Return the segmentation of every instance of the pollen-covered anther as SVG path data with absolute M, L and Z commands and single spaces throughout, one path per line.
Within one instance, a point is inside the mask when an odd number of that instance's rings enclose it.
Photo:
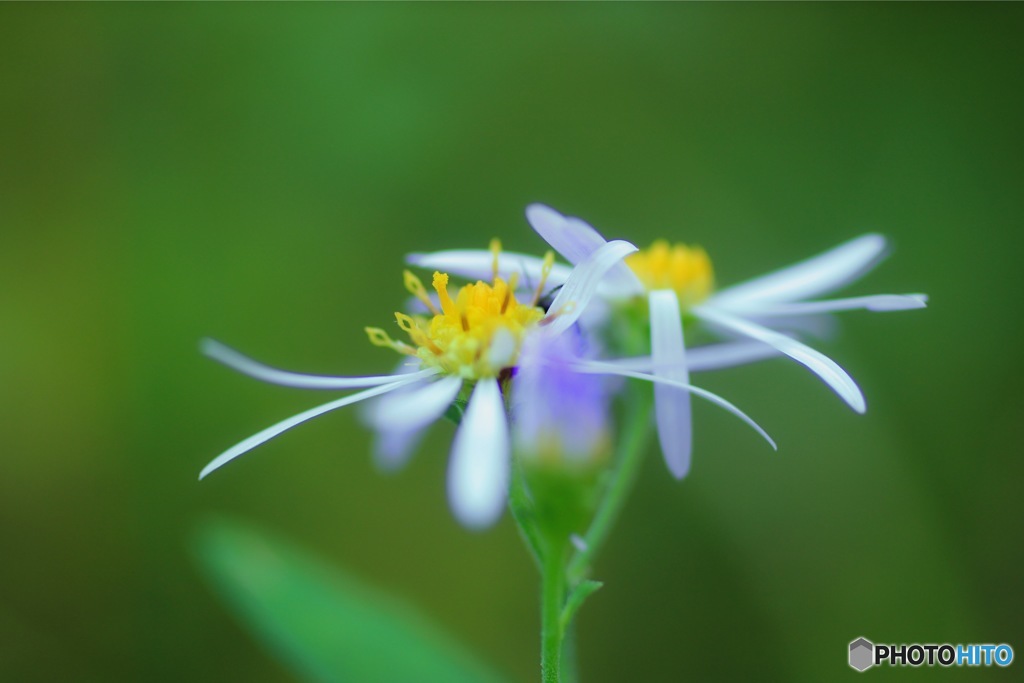
M 411 355 L 415 355 L 417 350 L 405 343 L 393 340 L 382 328 L 366 327 L 364 329 L 368 336 L 370 343 L 379 347 L 390 348 L 400 353 Z
M 420 301 L 421 301 L 432 314 L 438 314 L 439 312 L 433 301 L 430 298 L 421 280 L 408 269 L 403 272 L 404 283 L 407 290 Z
M 705 251 L 699 247 L 692 247 L 681 244 L 670 245 L 667 241 L 658 240 L 651 247 L 626 257 L 625 262 L 633 271 L 648 290 L 670 289 L 676 292 L 682 307 L 689 307 L 701 302 L 709 296 L 713 288 L 713 271 L 711 263 Z
M 532 300 L 531 305 L 536 306 L 541 298 L 548 279 L 553 268 L 555 260 L 555 256 L 554 251 L 550 250 L 546 252 L 542 265 L 540 277 Z

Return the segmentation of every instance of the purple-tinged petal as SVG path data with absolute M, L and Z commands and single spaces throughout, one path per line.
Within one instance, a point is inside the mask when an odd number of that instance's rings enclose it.
M 201 472 L 198 478 L 202 479 L 212 472 L 245 453 L 298 425 L 328 412 L 389 392 L 413 382 L 422 381 L 422 378 L 411 375 L 386 385 L 376 387 L 318 406 L 286 419 L 261 431 L 237 444 L 215 458 Z
M 582 262 L 595 251 L 608 242 L 598 231 L 581 219 L 564 215 L 546 205 L 534 203 L 526 208 L 526 218 L 533 228 L 555 251 L 572 264 L 576 265 Z M 611 296 L 623 297 L 640 295 L 643 291 L 643 286 L 626 264 L 622 263 L 611 268 L 605 276 L 608 291 Z
M 687 348 L 685 364 L 690 372 L 700 372 L 724 369 L 782 356 L 782 354 L 768 344 L 751 340 L 743 340 L 708 344 L 703 346 Z M 609 360 L 604 362 L 626 370 L 642 372 L 652 372 L 656 367 L 653 358 L 648 356 Z
M 446 411 L 458 395 L 463 383 L 462 378 L 455 376 L 446 376 L 436 381 L 420 384 L 405 391 L 394 392 L 377 400 L 365 416 L 377 431 L 393 431 L 402 432 L 422 430 L 444 415 Z
M 774 440 L 755 422 L 735 405 L 723 398 L 709 391 L 696 386 L 645 373 L 628 370 L 611 363 L 595 362 L 580 362 L 573 366 L 576 371 L 586 373 L 622 376 L 677 387 L 685 390 L 723 408 L 737 417 L 747 424 L 766 440 L 773 449 L 778 450 Z
M 862 393 L 852 378 L 835 362 L 823 354 L 789 337 L 706 304 L 693 309 L 694 314 L 702 319 L 736 333 L 768 344 L 804 365 L 824 381 L 856 412 L 863 414 L 866 410 L 866 404 Z
M 872 312 L 886 312 L 919 309 L 927 307 L 927 296 L 923 294 L 909 294 L 904 295 L 884 294 L 830 300 L 784 303 L 754 303 L 749 306 L 730 306 L 729 310 L 738 314 L 742 313 L 762 317 L 812 315 L 851 310 L 866 310 Z
M 393 375 L 356 377 L 341 377 L 312 375 L 285 371 L 264 365 L 212 339 L 203 339 L 201 343 L 201 351 L 207 356 L 243 374 L 265 382 L 297 388 L 332 390 L 340 390 L 378 386 L 393 382 L 397 379 L 422 379 L 439 373 L 437 369 L 427 369 L 399 377 Z
M 459 276 L 471 280 L 491 281 L 493 277 L 494 252 L 487 250 L 447 250 L 428 253 L 412 253 L 407 255 L 406 260 L 409 265 Z M 516 252 L 502 251 L 499 255 L 498 275 L 507 281 L 515 273 L 519 273 L 520 285 L 529 289 L 540 280 L 544 266 L 544 259 Z M 564 264 L 554 263 L 547 280 L 548 286 L 556 286 L 566 282 L 572 269 Z
M 570 366 L 584 357 L 580 354 L 591 352 L 580 337 L 569 332 L 558 336 L 532 335 L 525 340 L 519 358 L 518 371 L 512 384 L 513 440 L 517 451 L 524 460 L 550 458 L 578 464 L 586 464 L 605 454 L 609 438 L 609 419 L 608 410 L 611 394 L 606 390 L 604 378 L 574 372 Z
M 421 441 L 426 431 L 425 427 L 424 429 L 406 431 L 380 431 L 375 433 L 373 441 L 373 454 L 374 460 L 379 469 L 386 472 L 393 472 L 403 467 L 409 460 Z
M 877 234 L 866 234 L 845 243 L 831 250 L 791 266 L 719 291 L 707 303 L 716 307 L 731 307 L 747 306 L 757 303 L 772 303 L 796 301 L 834 291 L 858 279 L 875 266 L 884 255 L 886 248 L 886 238 Z
M 738 341 L 712 344 L 688 349 L 687 354 L 687 364 L 690 370 L 694 372 L 717 370 L 751 363 L 771 358 L 776 358 L 781 355 L 775 348 L 767 344 L 755 341 Z
M 688 385 L 689 381 L 679 302 L 675 292 L 671 290 L 656 290 L 649 293 L 653 371 L 653 375 Z M 669 384 L 658 383 L 654 385 L 655 403 L 655 415 L 662 452 L 670 472 L 678 479 L 682 479 L 689 472 L 692 450 L 692 426 L 690 396 L 688 391 Z
M 605 274 L 626 256 L 637 251 L 636 246 L 624 241 L 613 241 L 604 245 L 591 254 L 575 267 L 569 278 L 559 291 L 550 307 L 547 328 L 550 334 L 558 334 L 570 328 L 583 313 L 587 305 L 597 290 Z

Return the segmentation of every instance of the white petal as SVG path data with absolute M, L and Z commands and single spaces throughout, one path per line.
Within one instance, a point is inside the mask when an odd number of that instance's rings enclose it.
M 494 333 L 491 339 L 490 344 L 486 352 L 486 356 L 488 364 L 495 368 L 507 368 L 513 365 L 518 349 L 518 342 L 516 337 L 511 331 L 504 327 L 499 327 Z
M 306 421 L 326 413 L 394 390 L 409 383 L 421 380 L 410 375 L 410 379 L 404 378 L 386 385 L 375 387 L 313 408 L 291 417 L 261 431 L 237 444 L 212 460 L 200 473 L 199 479 L 202 479 L 212 472 L 234 459 L 290 429 Z
M 425 386 L 418 383 L 412 383 L 404 386 L 376 400 L 368 401 L 361 406 L 361 418 L 375 433 L 372 449 L 374 459 L 379 468 L 385 471 L 394 471 L 405 465 L 420 442 L 433 419 L 426 415 L 417 427 L 388 424 L 389 417 L 404 413 L 411 397 L 422 389 L 432 393 L 441 389 L 431 389 L 435 384 Z M 408 365 L 403 363 L 396 368 L 396 374 L 409 373 Z M 444 414 L 445 407 L 435 418 Z M 416 404 L 423 406 L 422 398 Z M 442 403 L 443 399 L 437 398 L 438 403 Z
M 831 314 L 820 314 L 758 317 L 755 313 L 743 316 L 749 320 L 796 338 L 808 336 L 820 340 L 826 340 L 835 338 L 839 324 L 837 317 Z M 725 332 L 726 336 L 733 337 L 732 333 Z
M 403 432 L 423 429 L 441 417 L 456 398 L 462 386 L 462 378 L 454 376 L 447 376 L 433 382 L 420 384 L 406 391 L 394 392 L 379 399 L 367 413 L 366 417 L 375 429 L 382 431 L 394 431 Z
M 576 266 L 592 253 L 608 242 L 598 231 L 581 219 L 564 215 L 545 205 L 536 203 L 528 206 L 526 210 L 526 218 L 535 231 L 554 249 L 568 261 Z M 620 296 L 634 296 L 643 292 L 643 287 L 633 272 L 626 264 L 622 263 L 611 268 L 605 278 L 613 292 L 617 291 Z
M 584 311 L 597 289 L 606 273 L 627 255 L 636 252 L 637 248 L 628 242 L 617 240 L 606 244 L 590 255 L 574 268 L 568 280 L 559 291 L 549 310 L 549 322 L 547 328 L 551 334 L 558 334 L 571 327 Z
M 834 291 L 854 281 L 876 265 L 883 255 L 886 248 L 886 238 L 877 234 L 867 234 L 845 243 L 829 251 L 789 267 L 749 281 L 721 290 L 708 303 L 717 307 L 729 307 L 745 305 L 757 302 L 777 302 L 794 301 Z
M 873 312 L 885 312 L 925 308 L 927 304 L 927 296 L 923 294 L 908 294 L 906 295 L 876 295 L 819 301 L 784 303 L 753 303 L 749 307 L 737 305 L 729 307 L 731 311 L 739 312 L 744 311 L 759 317 L 808 315 L 850 310 L 862 309 Z
M 837 364 L 826 356 L 796 340 L 757 324 L 734 316 L 705 304 L 693 309 L 694 314 L 703 319 L 742 335 L 767 343 L 804 365 L 826 382 L 846 403 L 858 413 L 864 413 L 866 409 L 865 400 L 859 388 L 851 377 Z
M 448 495 L 455 517 L 466 527 L 480 529 L 491 525 L 500 518 L 507 498 L 510 472 L 510 451 L 508 426 L 501 392 L 496 379 L 478 380 L 454 439 L 448 472 Z
M 767 344 L 755 341 L 736 341 L 719 343 L 688 349 L 687 356 L 687 364 L 690 370 L 696 372 L 722 369 L 741 365 L 779 356 L 779 352 L 773 347 Z
M 697 347 L 691 347 L 686 350 L 685 364 L 690 372 L 699 372 L 717 370 L 738 366 L 782 355 L 773 346 L 753 340 L 743 340 L 709 344 Z M 603 361 L 622 369 L 643 372 L 652 372 L 656 366 L 651 356 L 644 356 Z M 660 363 L 658 367 L 664 367 Z
M 320 376 L 284 371 L 264 365 L 212 339 L 202 339 L 201 344 L 201 351 L 207 356 L 243 374 L 269 383 L 298 388 L 338 390 L 371 387 L 387 384 L 395 381 L 396 377 L 392 375 L 357 377 Z M 428 369 L 409 374 L 408 378 L 424 378 L 438 373 L 437 369 Z
M 652 358 L 655 376 L 689 385 L 679 300 L 673 290 L 656 290 L 649 293 Z M 692 430 L 690 396 L 687 390 L 667 384 L 659 383 L 654 385 L 656 423 L 662 452 L 670 472 L 679 480 L 689 472 L 692 449 Z
M 661 377 L 655 375 L 627 370 L 613 364 L 598 362 L 577 363 L 572 367 L 580 372 L 615 375 L 643 380 L 672 386 L 684 389 L 713 403 L 725 409 L 738 417 L 752 428 L 760 435 L 777 451 L 777 446 L 772 438 L 755 422 L 741 410 L 725 399 L 709 391 L 696 386 Z
M 429 253 L 412 253 L 407 255 L 406 261 L 411 265 L 430 270 L 439 271 L 473 280 L 492 281 L 494 253 L 488 250 L 446 250 Z M 513 273 L 519 273 L 520 285 L 528 289 L 536 285 L 541 276 L 544 262 L 542 258 L 514 252 L 502 251 L 499 255 L 499 275 L 507 281 Z M 555 263 L 548 277 L 547 283 L 549 287 L 563 284 L 568 278 L 572 268 L 563 264 Z

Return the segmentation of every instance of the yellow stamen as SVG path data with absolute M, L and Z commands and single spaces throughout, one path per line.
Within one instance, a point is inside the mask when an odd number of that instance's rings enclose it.
M 400 353 L 411 355 L 416 355 L 416 350 L 404 343 L 393 340 L 385 331 L 379 328 L 366 327 L 365 330 L 368 336 L 370 343 L 378 347 L 390 348 Z
M 427 293 L 424 286 L 419 278 L 408 269 L 403 272 L 404 283 L 407 290 L 420 301 L 434 314 L 439 314 L 439 312 Z
M 425 331 L 422 328 L 417 319 L 399 312 L 395 312 L 395 317 L 398 325 L 403 331 L 407 333 L 415 344 L 420 347 L 428 347 L 432 351 L 436 353 L 440 352 L 439 348 L 431 342 Z
M 519 274 L 513 274 L 507 282 L 496 275 L 492 283 L 478 282 L 461 287 L 453 299 L 448 289 L 449 275 L 435 271 L 432 282 L 440 301 L 440 312 L 435 304 L 431 306 L 432 316 L 412 316 L 401 313 L 394 314 L 397 324 L 409 337 L 413 346 L 392 340 L 384 331 L 377 328 L 367 328 L 371 343 L 414 355 L 427 367 L 436 367 L 446 373 L 460 376 L 470 380 L 497 376 L 504 370 L 514 365 L 522 340 L 528 330 L 542 321 L 545 312 L 533 304 L 520 304 L 514 296 Z M 406 288 L 420 300 L 429 299 L 419 279 L 407 271 L 404 275 Z M 497 268 L 500 246 L 496 240 L 490 245 L 495 255 L 494 263 Z M 508 345 L 510 337 L 516 344 L 510 354 Z
M 500 312 L 504 315 L 511 300 L 518 283 L 519 275 L 518 271 L 511 273 L 509 281 L 505 289 L 506 290 L 503 297 Z
M 540 279 L 530 305 L 536 306 L 542 295 L 546 283 L 554 264 L 555 255 L 553 251 L 549 250 L 545 255 L 543 262 Z
M 455 314 L 456 310 L 455 304 L 452 300 L 447 290 L 447 286 L 449 281 L 449 276 L 436 271 L 433 276 L 432 285 L 437 292 L 439 296 L 442 309 L 444 315 L 451 315 Z
M 491 240 L 489 247 L 492 254 L 492 279 L 496 281 L 499 275 L 499 258 L 501 250 L 501 244 L 499 239 L 495 238 Z

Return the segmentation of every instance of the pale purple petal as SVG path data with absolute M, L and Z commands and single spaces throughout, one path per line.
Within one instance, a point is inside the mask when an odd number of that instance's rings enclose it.
M 686 350 L 685 365 L 690 372 L 700 372 L 724 369 L 747 364 L 771 358 L 776 358 L 783 355 L 773 347 L 767 344 L 752 340 L 742 340 L 709 344 L 698 347 L 691 347 Z M 655 368 L 655 363 L 651 356 L 644 356 L 609 360 L 604 362 L 626 370 L 644 372 L 652 372 Z
M 526 208 L 526 218 L 533 228 L 555 251 L 572 264 L 577 265 L 608 242 L 598 231 L 581 219 L 564 215 L 546 205 L 534 203 Z M 610 294 L 622 297 L 640 295 L 643 291 L 643 286 L 632 271 L 624 262 L 611 268 L 605 276 Z
M 653 371 L 654 375 L 688 385 L 689 379 L 679 303 L 676 293 L 671 290 L 656 290 L 649 293 Z M 658 383 L 654 385 L 655 403 L 655 414 L 659 440 L 666 463 L 671 473 L 679 480 L 689 472 L 692 449 L 692 429 L 690 396 L 687 390 L 668 384 Z
M 454 438 L 448 471 L 448 495 L 455 517 L 465 526 L 472 529 L 480 529 L 490 526 L 500 518 L 506 501 L 510 474 L 510 450 L 508 426 L 501 391 L 496 379 L 481 379 L 476 385 Z
M 406 261 L 411 265 L 429 270 L 455 275 L 471 280 L 491 281 L 493 277 L 494 253 L 488 250 L 447 250 L 428 253 L 412 253 L 407 255 Z M 519 274 L 520 286 L 530 289 L 536 286 L 541 278 L 545 259 L 516 252 L 501 251 L 499 255 L 498 275 L 507 281 L 515 273 Z M 564 283 L 570 275 L 572 268 L 564 264 L 554 263 L 547 280 L 548 287 L 557 286 Z
M 397 379 L 394 375 L 355 377 L 341 377 L 312 375 L 285 371 L 264 365 L 212 339 L 202 339 L 201 344 L 201 351 L 207 356 L 241 373 L 256 379 L 270 383 L 297 388 L 339 390 L 379 386 L 393 382 Z M 427 369 L 410 374 L 402 379 L 426 378 L 438 373 L 437 369 Z
M 762 317 L 810 315 L 860 309 L 875 312 L 899 311 L 925 308 L 927 304 L 927 296 L 923 294 L 915 294 L 897 295 L 887 294 L 818 301 L 783 303 L 752 303 L 748 306 L 744 305 L 729 306 L 729 311 Z
M 767 344 L 756 341 L 737 341 L 712 344 L 688 349 L 687 354 L 687 364 L 690 370 L 694 372 L 717 370 L 751 363 L 766 359 L 779 357 L 781 354 L 773 347 Z
M 579 263 L 592 253 L 604 245 L 608 241 L 590 225 L 578 218 L 566 216 L 543 204 L 535 203 L 528 206 L 525 211 L 527 220 L 536 232 L 557 252 L 570 263 L 574 265 Z
M 693 309 L 694 314 L 702 319 L 728 329 L 735 333 L 769 344 L 790 357 L 804 365 L 824 381 L 852 408 L 859 413 L 865 413 L 866 404 L 862 393 L 852 378 L 840 366 L 823 354 L 791 338 L 762 326 L 720 310 L 709 305 L 703 305 Z
M 570 332 L 559 336 L 533 335 L 525 339 L 512 387 L 513 433 L 516 449 L 525 458 L 540 457 L 553 448 L 560 458 L 579 463 L 586 462 L 598 455 L 608 442 L 608 410 L 611 394 L 606 388 L 607 379 L 575 372 L 570 367 L 594 349 L 587 349 L 581 337 Z
M 200 473 L 199 478 L 202 479 L 212 472 L 245 453 L 290 429 L 304 422 L 329 412 L 394 390 L 411 382 L 422 381 L 422 378 L 411 376 L 385 385 L 376 387 L 318 406 L 286 419 L 261 431 L 237 444 L 212 460 Z
M 713 296 L 707 303 L 716 307 L 735 307 L 748 305 L 758 302 L 772 303 L 794 301 L 824 294 L 840 288 L 858 279 L 878 263 L 886 250 L 886 239 L 879 234 L 867 234 L 845 243 L 829 251 L 789 267 L 722 290 Z
M 399 431 L 378 428 L 378 416 L 400 408 L 401 401 L 394 403 L 392 399 L 407 396 L 418 391 L 423 385 L 414 382 L 403 386 L 379 398 L 365 402 L 360 405 L 360 415 L 364 423 L 374 431 L 372 446 L 374 461 L 381 470 L 388 472 L 394 471 L 405 465 L 426 433 L 429 423 L 424 424 L 422 428 Z M 395 375 L 404 375 L 414 371 L 414 366 L 407 361 L 403 361 L 396 366 Z
M 573 269 L 572 275 L 559 291 L 554 301 L 550 307 L 547 328 L 550 334 L 559 334 L 572 326 L 583 313 L 606 273 L 626 256 L 637 251 L 636 246 L 624 241 L 614 241 L 606 244 L 591 254 Z
M 578 363 L 573 366 L 576 371 L 587 373 L 614 375 L 633 378 L 672 386 L 684 389 L 727 410 L 747 424 L 760 435 L 777 451 L 777 446 L 772 438 L 755 422 L 741 410 L 725 399 L 709 391 L 696 386 L 661 377 L 655 375 L 628 370 L 614 364 L 590 361 Z
M 409 390 L 392 393 L 377 400 L 367 412 L 366 417 L 373 427 L 380 431 L 415 431 L 425 428 L 444 415 L 459 393 L 463 380 L 456 376 L 446 376 L 436 381 L 419 384 Z
M 749 320 L 791 336 L 800 337 L 807 336 L 823 340 L 835 338 L 840 322 L 834 314 L 795 315 L 787 316 L 766 316 L 762 318 L 757 315 L 751 314 L 743 316 Z M 719 330 L 729 338 L 734 335 L 724 330 Z
M 426 432 L 425 429 L 402 431 L 383 431 L 375 432 L 373 442 L 373 453 L 374 461 L 380 469 L 386 472 L 393 472 L 403 467 L 412 456 Z

